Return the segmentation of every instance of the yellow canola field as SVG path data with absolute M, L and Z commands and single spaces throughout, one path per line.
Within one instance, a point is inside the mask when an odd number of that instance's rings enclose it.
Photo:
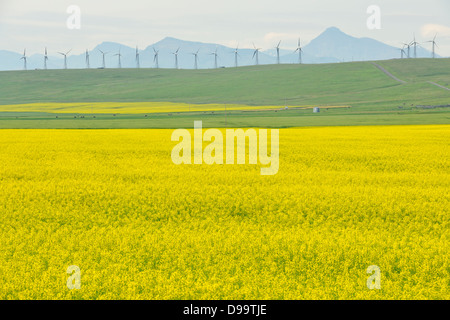
M 176 143 L 170 141 L 172 130 L 0 130 L 0 299 L 450 299 L 449 252 L 450 126 L 399 126 L 280 129 L 280 169 L 276 176 L 260 176 L 260 165 L 173 165 L 170 151 Z M 368 290 L 366 269 L 372 265 L 379 266 L 381 271 L 381 290 Z M 68 290 L 66 269 L 73 264 L 81 269 L 81 289 Z
M 93 102 L 89 103 L 36 103 L 8 105 L 0 105 L 0 112 L 39 112 L 61 114 L 69 113 L 82 114 L 131 114 L 185 112 L 223 111 L 240 110 L 268 110 L 284 108 L 284 106 L 252 106 L 236 104 L 193 104 L 165 102 Z M 292 108 L 312 109 L 314 106 L 288 106 Z M 322 106 L 322 108 L 349 108 L 346 106 Z

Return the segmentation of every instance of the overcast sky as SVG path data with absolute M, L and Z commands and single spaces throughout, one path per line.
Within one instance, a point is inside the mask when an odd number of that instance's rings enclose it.
M 412 41 L 414 32 L 418 42 L 424 42 L 432 39 L 437 31 L 438 54 L 450 57 L 450 0 L 342 0 L 269 0 L 137 0 L 0 0 L 0 49 L 21 52 L 26 46 L 27 54 L 42 53 L 44 46 L 48 47 L 50 52 L 73 49 L 73 53 L 80 53 L 86 49 L 91 49 L 103 41 L 118 42 L 133 47 L 137 45 L 143 48 L 168 36 L 187 40 L 218 43 L 229 46 L 252 47 L 252 42 L 265 49 L 272 48 L 282 39 L 282 47 L 288 49 L 294 48 L 298 37 L 306 44 L 330 26 L 335 26 L 352 36 L 361 37 L 370 37 L 395 46 L 400 46 L 400 42 Z M 65 25 L 69 15 L 66 11 L 70 5 L 78 5 L 81 10 L 81 30 L 71 30 Z M 369 30 L 366 23 L 369 16 L 366 9 L 371 5 L 378 5 L 381 10 L 381 30 Z M 424 47 L 430 49 L 430 43 L 423 43 Z

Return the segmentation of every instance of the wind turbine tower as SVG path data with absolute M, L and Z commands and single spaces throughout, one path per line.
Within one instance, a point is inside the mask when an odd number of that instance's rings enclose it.
M 136 52 L 135 56 L 136 62 L 136 68 L 140 68 L 140 54 L 138 48 L 138 46 L 136 46 Z
M 428 41 L 426 42 L 432 43 L 432 57 L 434 60 L 435 56 L 435 47 L 437 47 L 436 40 L 435 42 L 437 35 L 438 34 L 436 34 L 432 41 Z
M 281 41 L 279 41 L 278 45 L 275 47 L 277 52 L 277 64 L 280 64 L 280 47 Z
M 159 49 L 158 51 L 153 48 L 154 52 L 154 58 L 155 66 L 158 70 L 159 66 Z
M 410 56 L 410 50 L 411 44 L 409 43 L 402 43 L 405 45 L 403 46 L 407 48 L 407 57 L 409 60 Z
M 235 58 L 235 67 L 238 67 L 238 54 L 239 56 L 238 51 L 238 46 L 237 46 L 234 52 Z
M 67 56 L 71 51 L 72 49 L 69 50 L 69 51 L 65 53 L 59 52 L 58 53 L 64 56 L 64 69 L 67 69 Z
M 48 58 L 47 47 L 45 48 L 44 63 L 44 70 L 47 70 L 47 64 Z
M 256 65 L 259 65 L 259 50 L 261 50 L 261 48 L 256 48 L 256 47 L 253 42 L 254 50 L 255 48 L 254 53 L 252 59 L 256 57 Z
M 103 51 L 99 49 L 99 50 L 102 54 L 102 68 L 106 68 L 105 59 L 105 55 L 109 52 L 103 52 Z
M 214 55 L 214 66 L 216 70 L 218 67 L 217 59 L 218 57 L 217 50 L 217 46 L 215 50 L 212 54 L 211 52 L 211 55 Z
M 26 53 L 26 49 L 24 49 L 24 51 L 23 55 L 20 59 L 22 60 L 23 58 L 24 62 L 24 70 L 27 70 L 27 60 Z
M 418 44 L 420 43 L 416 42 L 415 35 L 414 36 L 413 42 L 411 42 L 411 45 L 414 46 L 414 58 L 417 58 L 417 45 L 420 45 Z
M 118 68 L 122 68 L 121 62 L 121 58 L 122 56 L 120 52 L 120 48 L 119 50 L 119 53 L 114 55 L 114 56 L 118 56 Z
M 197 52 L 191 54 L 194 55 L 194 69 L 198 69 L 198 54 L 199 50 L 197 50 Z
M 399 49 L 401 53 L 401 59 L 403 59 L 406 54 L 405 49 L 404 51 L 405 46 L 402 46 L 404 47 Z
M 301 46 L 301 42 L 299 37 L 298 41 L 298 45 L 297 48 L 294 52 L 294 53 L 298 52 L 299 56 L 298 61 L 299 64 L 302 64 L 302 54 L 303 50 Z
M 175 69 L 178 69 L 178 53 L 180 48 L 178 48 L 175 52 L 171 53 L 174 54 L 175 60 Z
M 86 48 L 85 56 L 86 68 L 88 69 L 90 68 L 89 53 L 87 49 Z

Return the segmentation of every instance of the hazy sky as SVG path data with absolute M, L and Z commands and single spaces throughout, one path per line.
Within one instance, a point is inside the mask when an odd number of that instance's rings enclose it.
M 343 1 L 331 0 L 176 0 L 128 0 L 124 1 L 108 0 L 0 0 L 0 49 L 21 52 L 26 46 L 28 54 L 42 52 L 46 45 L 50 52 L 73 49 L 73 53 L 80 53 L 86 49 L 90 49 L 104 41 L 113 41 L 134 47 L 138 45 L 143 48 L 168 36 L 187 40 L 218 43 L 229 46 L 252 47 L 252 42 L 265 49 L 275 46 L 278 41 L 282 40 L 282 47 L 289 49 L 296 47 L 296 39 L 300 36 L 306 44 L 330 26 L 334 26 L 351 35 L 358 37 L 370 37 L 395 46 L 400 46 L 400 42 L 412 41 L 414 32 L 418 42 L 430 41 L 437 31 L 438 53 L 444 56 L 450 56 L 450 0 L 347 0 Z M 81 10 L 81 30 L 69 30 L 65 24 L 69 16 L 66 11 L 70 5 L 78 5 Z M 381 30 L 369 30 L 366 23 L 368 17 L 367 8 L 371 5 L 378 5 L 381 9 Z M 430 43 L 423 43 L 424 47 L 430 49 Z

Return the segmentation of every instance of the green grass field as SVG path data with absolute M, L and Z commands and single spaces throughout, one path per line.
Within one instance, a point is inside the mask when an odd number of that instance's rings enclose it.
M 270 112 L 266 111 L 256 112 L 247 112 L 243 111 L 227 112 L 187 113 L 159 114 L 149 114 L 147 118 L 142 115 L 114 115 L 103 114 L 94 116 L 88 115 L 83 118 L 76 118 L 72 115 L 58 115 L 58 118 L 49 114 L 36 115 L 24 114 L 8 117 L 0 115 L 0 128 L 20 128 L 27 129 L 44 128 L 67 129 L 86 129 L 95 128 L 99 129 L 118 128 L 192 128 L 195 120 L 203 120 L 203 127 L 215 128 L 228 127 L 256 127 L 279 128 L 315 126 L 380 125 L 431 124 L 450 124 L 450 112 L 436 111 L 407 111 L 387 113 L 388 112 L 361 113 L 330 110 L 325 110 L 318 114 L 314 114 L 309 111 L 287 110 L 289 111 Z
M 203 120 L 205 126 L 222 127 L 226 126 L 243 127 L 253 126 L 276 127 L 394 124 L 450 124 L 450 108 L 420 109 L 417 105 L 450 105 L 450 92 L 429 83 L 433 82 L 448 88 L 450 81 L 450 59 L 404 59 L 376 62 L 407 84 L 402 84 L 389 77 L 369 62 L 311 65 L 278 65 L 202 70 L 143 69 L 69 70 L 49 70 L 0 72 L 0 128 L 164 128 L 191 127 L 194 120 Z M 236 104 L 247 106 L 291 106 L 290 110 L 262 110 L 204 111 L 172 113 L 168 112 L 153 113 L 149 107 L 148 114 L 127 114 L 127 102 L 168 102 L 190 104 L 212 104 L 221 105 Z M 94 106 L 82 119 L 79 113 L 58 113 L 54 108 L 46 107 L 45 103 L 91 103 L 96 102 L 119 102 L 124 104 L 116 114 L 97 113 Z M 296 106 L 352 106 L 344 109 L 322 109 L 320 114 L 312 114 L 311 110 L 292 109 Z M 15 109 L 14 104 L 42 103 L 41 109 L 27 112 L 26 108 Z

